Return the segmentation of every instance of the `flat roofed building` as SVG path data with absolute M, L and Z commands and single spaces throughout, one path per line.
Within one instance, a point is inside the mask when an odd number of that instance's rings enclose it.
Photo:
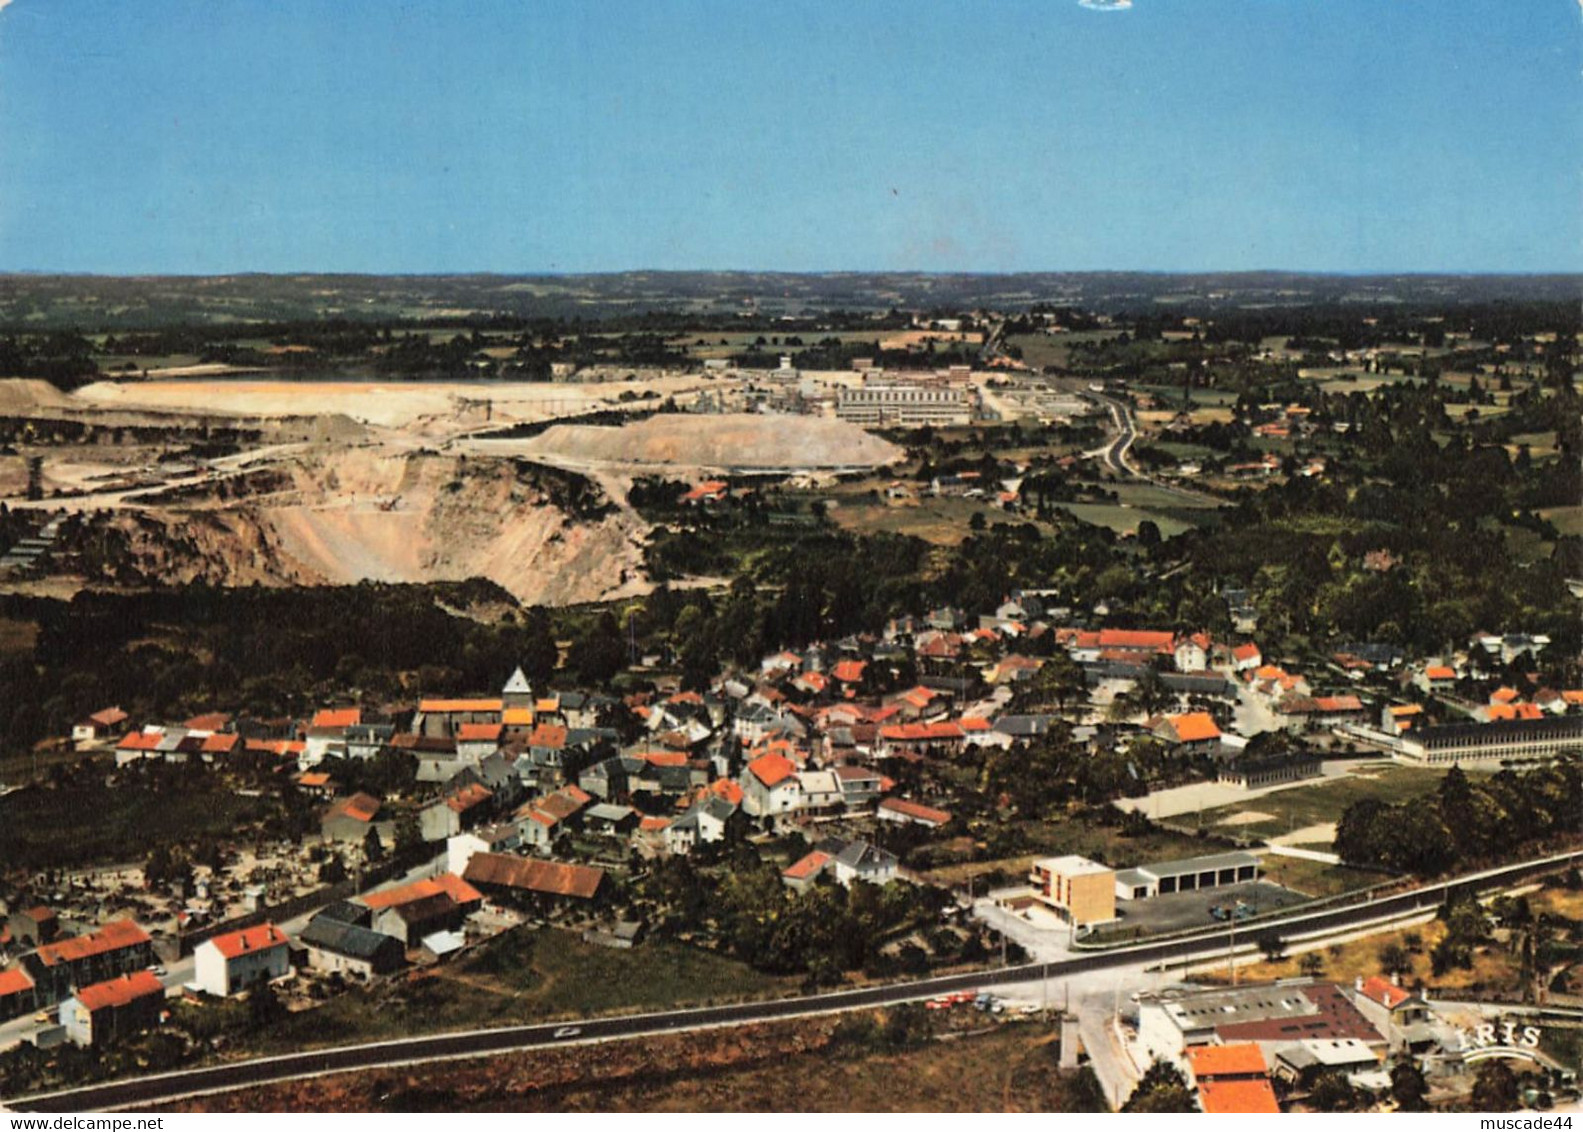
M 1115 921 L 1116 874 L 1109 867 L 1079 856 L 1064 856 L 1037 860 L 1032 864 L 1029 877 L 1036 899 L 1057 912 L 1062 918 L 1079 927 Z
M 1144 865 L 1118 872 L 1114 875 L 1115 895 L 1122 900 L 1143 899 L 1258 880 L 1258 858 L 1247 852 L 1226 853 Z
M 968 425 L 972 419 L 972 401 L 969 391 L 959 387 L 898 384 L 867 384 L 860 388 L 847 388 L 840 390 L 837 397 L 836 414 L 839 419 L 861 425 Z
M 1499 721 L 1481 724 L 1458 724 L 1412 729 L 1402 736 L 1397 751 L 1404 759 L 1428 765 L 1448 765 L 1473 762 L 1539 762 L 1552 760 L 1566 753 L 1583 750 L 1583 716 L 1565 716 L 1547 719 Z

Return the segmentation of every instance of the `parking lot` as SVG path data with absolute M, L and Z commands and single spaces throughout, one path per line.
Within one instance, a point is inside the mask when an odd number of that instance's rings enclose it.
M 1130 932 L 1135 930 L 1153 934 L 1214 926 L 1218 923 L 1209 912 L 1212 905 L 1234 906 L 1239 900 L 1250 906 L 1255 914 L 1263 914 L 1309 900 L 1308 896 L 1265 881 L 1251 881 L 1243 883 L 1143 899 L 1116 902 L 1121 923 L 1113 926 Z

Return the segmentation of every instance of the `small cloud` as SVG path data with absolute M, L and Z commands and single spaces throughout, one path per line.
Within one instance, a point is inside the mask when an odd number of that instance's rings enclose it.
M 1079 0 L 1080 5 L 1091 10 L 1102 11 L 1118 11 L 1130 9 L 1133 5 L 1132 0 Z M 1583 0 L 1578 1 L 1583 5 Z
M 13 0 L 0 0 L 0 10 L 2 10 L 8 6 Z M 1583 3 L 1583 0 L 1580 0 L 1580 3 Z

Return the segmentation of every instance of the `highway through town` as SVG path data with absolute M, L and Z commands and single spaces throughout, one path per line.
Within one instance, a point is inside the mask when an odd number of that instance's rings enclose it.
M 921 1000 L 946 992 L 1040 982 L 1126 967 L 1225 954 L 1238 930 L 1217 928 L 1187 937 L 1104 950 L 1058 962 L 1038 963 L 788 999 L 432 1035 L 247 1060 L 5 1100 L 14 1110 L 70 1112 L 95 1111 L 168 1103 L 181 1098 L 318 1075 L 500 1053 L 568 1043 L 629 1038 L 867 1008 Z M 1285 935 L 1338 929 L 1439 906 L 1453 888 L 1471 888 L 1481 892 L 1500 890 L 1583 863 L 1581 851 L 1514 864 L 1351 905 L 1267 919 L 1241 928 L 1243 937 L 1272 930 Z

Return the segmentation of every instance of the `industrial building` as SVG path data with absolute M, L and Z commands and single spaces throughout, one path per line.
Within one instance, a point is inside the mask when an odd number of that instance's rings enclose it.
M 1114 873 L 1115 895 L 1122 900 L 1134 900 L 1218 887 L 1258 880 L 1258 858 L 1244 851 L 1219 854 L 1144 865 Z

